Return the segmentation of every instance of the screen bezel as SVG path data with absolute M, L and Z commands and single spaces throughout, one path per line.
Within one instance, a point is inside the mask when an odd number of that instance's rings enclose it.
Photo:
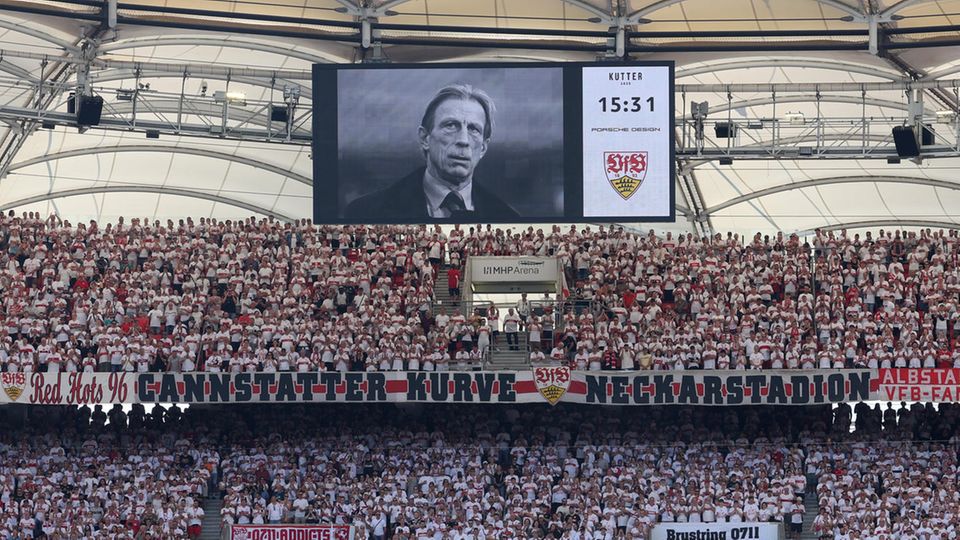
M 642 222 L 651 223 L 676 222 L 676 202 L 675 61 L 618 61 L 614 62 L 448 62 L 441 63 L 314 64 L 312 73 L 313 93 L 313 144 L 312 148 L 313 170 L 313 223 L 318 224 L 340 225 L 363 224 L 456 224 L 465 222 L 452 218 L 424 221 L 385 219 L 369 216 L 360 221 L 339 216 L 338 199 L 339 182 L 338 105 L 338 72 L 342 70 L 365 69 L 363 70 L 506 68 L 562 68 L 563 99 L 564 204 L 562 216 L 522 216 L 518 219 L 506 221 L 496 220 L 497 224 Z M 609 216 L 584 218 L 583 213 L 583 108 L 582 68 L 587 67 L 606 67 L 668 67 L 669 116 L 669 215 L 657 216 Z

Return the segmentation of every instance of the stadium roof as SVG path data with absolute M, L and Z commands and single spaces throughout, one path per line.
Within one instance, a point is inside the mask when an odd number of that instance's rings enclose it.
M 960 70 L 960 0 L 375 0 L 139 0 L 117 3 L 115 25 L 107 2 L 96 0 L 0 1 L 0 208 L 57 213 L 68 219 L 207 216 L 231 219 L 256 214 L 292 219 L 311 216 L 310 102 L 309 68 L 314 62 L 563 61 L 590 61 L 622 52 L 633 59 L 671 59 L 677 62 L 677 83 L 687 89 L 677 100 L 677 118 L 682 120 L 690 101 L 710 101 L 712 116 L 743 120 L 782 117 L 785 112 L 837 120 L 829 132 L 813 133 L 799 125 L 793 134 L 757 131 L 753 144 L 763 147 L 776 135 L 784 146 L 820 145 L 854 147 L 891 143 L 890 128 L 865 128 L 858 119 L 904 117 L 908 108 L 905 81 L 952 80 Z M 956 156 L 890 165 L 883 159 L 808 159 L 789 153 L 768 160 L 739 160 L 725 166 L 712 159 L 681 159 L 678 193 L 678 230 L 805 231 L 824 226 L 924 225 L 960 227 L 960 183 Z M 68 97 L 88 64 L 91 87 L 105 98 L 104 117 L 115 119 L 112 129 L 44 129 L 35 111 L 66 112 Z M 747 83 L 788 85 L 808 83 L 888 83 L 868 92 L 789 91 L 789 86 L 753 91 L 699 91 L 697 85 Z M 288 143 L 277 122 L 269 122 L 269 104 L 280 104 L 297 87 L 301 91 Z M 921 89 L 926 115 L 958 109 L 957 89 Z M 212 97 L 217 90 L 244 93 L 245 105 L 220 103 Z M 172 134 L 171 125 L 205 128 L 191 136 Z M 956 123 L 937 126 L 938 138 L 956 130 Z M 706 146 L 721 147 L 728 143 L 708 133 Z M 144 137 L 144 129 L 157 128 L 158 139 Z

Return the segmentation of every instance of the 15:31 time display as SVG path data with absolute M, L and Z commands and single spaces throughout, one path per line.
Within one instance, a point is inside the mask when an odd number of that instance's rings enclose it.
M 645 111 L 654 112 L 655 102 L 654 97 L 650 97 L 646 99 L 639 97 L 615 97 L 603 97 L 598 100 L 601 106 L 602 112 L 632 112 L 636 113 Z

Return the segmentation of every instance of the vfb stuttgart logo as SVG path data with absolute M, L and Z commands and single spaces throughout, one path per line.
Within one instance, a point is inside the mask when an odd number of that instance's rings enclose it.
M 604 168 L 608 180 L 617 193 L 625 200 L 629 199 L 637 190 L 644 180 L 648 166 L 648 151 L 636 151 L 634 152 L 604 152 Z
M 13 401 L 17 401 L 24 391 L 26 384 L 26 378 L 24 373 L 16 373 L 4 372 L 0 378 L 0 385 L 8 397 Z
M 566 392 L 569 386 L 571 378 L 571 373 L 569 367 L 543 367 L 539 368 L 534 368 L 534 381 L 539 392 L 551 405 L 555 405 L 562 397 Z

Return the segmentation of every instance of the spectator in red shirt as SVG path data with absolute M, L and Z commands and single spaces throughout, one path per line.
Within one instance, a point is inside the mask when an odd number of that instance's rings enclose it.
M 629 310 L 633 305 L 636 300 L 637 296 L 636 292 L 634 288 L 629 288 L 623 295 L 623 305 L 626 310 Z
M 460 283 L 461 273 L 459 268 L 454 266 L 448 269 L 447 273 L 448 285 L 448 291 L 450 296 L 453 300 L 455 306 L 458 303 L 460 295 Z

